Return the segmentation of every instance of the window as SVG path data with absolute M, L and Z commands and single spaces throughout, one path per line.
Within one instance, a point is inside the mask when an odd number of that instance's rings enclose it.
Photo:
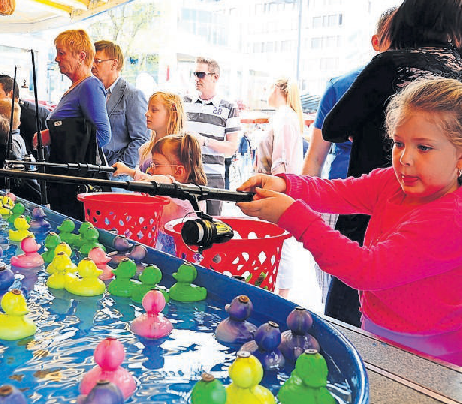
M 337 68 L 338 66 L 338 58 L 321 58 L 320 61 L 320 66 L 321 70 L 332 70 Z

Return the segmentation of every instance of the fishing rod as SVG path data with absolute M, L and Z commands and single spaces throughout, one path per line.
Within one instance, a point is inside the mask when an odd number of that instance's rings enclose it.
M 34 161 L 12 160 L 5 160 L 5 167 L 10 168 L 15 168 L 23 166 L 30 167 L 47 167 L 54 168 L 63 169 L 71 171 L 90 172 L 102 173 L 104 172 L 108 173 L 112 173 L 116 171 L 115 167 L 96 165 L 85 163 L 58 163 L 44 162 Z
M 50 174 L 32 171 L 24 171 L 13 169 L 0 169 L 0 177 L 15 178 L 26 178 L 49 182 L 54 182 L 66 184 L 87 185 L 99 187 L 116 187 L 157 196 L 165 196 L 190 201 L 193 208 L 198 218 L 194 220 L 189 220 L 184 223 L 181 232 L 182 237 L 186 244 L 197 246 L 200 253 L 216 243 L 222 243 L 231 239 L 234 235 L 233 229 L 227 224 L 201 211 L 198 201 L 210 199 L 232 202 L 248 202 L 253 200 L 254 193 L 226 190 L 191 184 L 183 184 L 177 183 L 165 184 L 154 181 L 119 181 L 63 175 Z M 35 163 L 10 160 L 11 166 L 20 163 L 26 165 Z M 92 166 L 99 169 L 103 166 Z M 48 164 L 56 166 L 53 162 Z
M 35 105 L 36 133 L 37 133 L 37 158 L 38 162 L 45 162 L 45 158 L 44 147 L 42 139 L 41 127 L 39 115 L 39 106 L 37 90 L 36 66 L 35 63 L 34 52 L 31 48 L 31 57 L 33 78 L 33 82 Z M 42 205 L 46 205 L 48 203 L 47 199 L 46 184 L 43 180 L 40 184 L 41 196 L 41 201 Z

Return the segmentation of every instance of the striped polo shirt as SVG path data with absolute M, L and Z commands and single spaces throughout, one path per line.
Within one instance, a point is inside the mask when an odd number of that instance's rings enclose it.
M 198 97 L 194 98 L 186 96 L 184 99 L 184 104 L 187 117 L 186 130 L 196 132 L 205 137 L 219 141 L 225 141 L 228 133 L 240 131 L 240 122 L 237 104 L 222 99 L 217 96 L 209 100 L 203 100 Z M 202 151 L 204 170 L 207 175 L 221 175 L 223 178 L 225 174 L 225 158 L 223 153 L 219 153 L 209 147 L 203 146 Z

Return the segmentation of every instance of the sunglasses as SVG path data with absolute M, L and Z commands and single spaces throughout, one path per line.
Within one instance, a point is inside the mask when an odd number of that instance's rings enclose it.
M 192 74 L 197 77 L 197 78 L 202 79 L 207 75 L 214 75 L 215 73 L 208 72 L 210 73 L 202 72 L 193 72 Z
M 116 59 L 106 59 L 104 60 L 100 59 L 96 59 L 95 57 L 94 61 L 95 62 L 93 63 L 98 65 L 106 61 L 112 61 Z

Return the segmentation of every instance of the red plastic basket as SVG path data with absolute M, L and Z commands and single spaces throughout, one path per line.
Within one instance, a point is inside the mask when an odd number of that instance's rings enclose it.
M 163 206 L 170 202 L 164 197 L 153 196 L 137 193 L 84 193 L 78 195 L 78 199 L 84 203 L 85 216 L 85 220 L 92 223 L 95 227 L 110 230 L 116 229 L 119 235 L 123 235 L 133 240 L 149 246 L 155 246 L 157 241 L 157 237 L 159 226 L 163 211 Z
M 243 277 L 248 283 L 273 291 L 274 289 L 281 255 L 281 251 L 284 240 L 290 237 L 289 233 L 274 224 L 256 219 L 220 217 L 218 219 L 230 225 L 235 232 L 235 236 L 230 240 L 222 244 L 215 244 L 209 249 L 204 250 L 201 256 L 192 246 L 186 246 L 181 237 L 181 231 L 184 221 L 180 220 L 171 221 L 165 224 L 165 231 L 175 239 L 176 253 L 178 257 L 214 270 L 227 275 Z

